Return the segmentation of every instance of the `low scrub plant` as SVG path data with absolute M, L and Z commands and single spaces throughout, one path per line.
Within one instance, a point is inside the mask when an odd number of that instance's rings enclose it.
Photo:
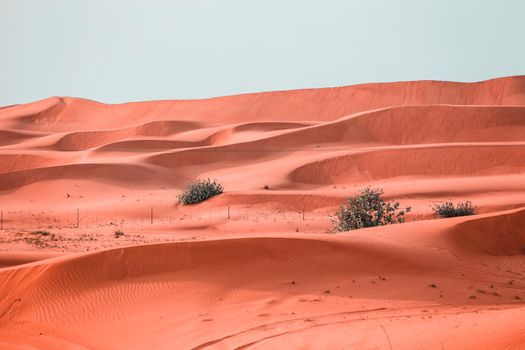
M 41 230 L 37 230 L 39 231 L 32 231 L 31 234 L 36 235 L 45 236 L 49 236 L 50 234 L 50 232 Z
M 216 195 L 223 193 L 223 187 L 217 180 L 213 180 L 207 179 L 198 179 L 188 183 L 178 197 L 178 202 L 183 205 L 187 205 L 199 203 L 208 199 Z
M 335 217 L 332 217 L 333 229 L 335 231 L 340 232 L 364 228 L 405 222 L 404 214 L 411 211 L 410 206 L 403 210 L 398 209 L 400 206 L 399 202 L 385 202 L 382 196 L 384 192 L 383 189 L 367 187 L 359 191 L 357 195 L 349 198 L 345 205 L 341 205 L 336 213 Z
M 454 207 L 454 203 L 450 202 L 446 202 L 442 204 L 437 204 L 432 207 L 432 209 L 439 217 L 444 218 L 464 216 L 473 215 L 475 214 L 475 206 L 469 201 L 457 203 Z

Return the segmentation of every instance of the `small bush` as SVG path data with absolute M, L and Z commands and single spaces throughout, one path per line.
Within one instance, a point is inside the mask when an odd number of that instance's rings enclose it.
M 124 232 L 120 230 L 115 230 L 114 233 L 114 237 L 117 238 L 118 238 L 124 235 Z
M 39 231 L 35 231 L 31 232 L 31 234 L 36 235 L 45 236 L 49 236 L 50 234 L 51 233 L 47 231 L 37 230 Z
M 341 205 L 334 218 L 332 218 L 333 226 L 334 231 L 340 232 L 369 227 L 379 226 L 398 223 L 402 223 L 405 221 L 404 217 L 405 213 L 410 212 L 412 208 L 408 207 L 404 210 L 399 210 L 399 202 L 394 202 L 386 203 L 381 197 L 384 192 L 382 189 L 373 189 L 368 187 L 359 191 L 358 195 L 354 197 L 349 197 L 347 205 Z
M 432 207 L 432 209 L 439 217 L 444 218 L 463 216 L 474 215 L 475 213 L 475 208 L 470 201 L 467 201 L 462 203 L 458 203 L 455 207 L 452 202 L 447 202 L 443 204 L 437 204 Z
M 219 194 L 223 193 L 223 186 L 215 180 L 211 181 L 210 179 L 202 180 L 203 179 L 198 179 L 189 183 L 178 197 L 178 202 L 183 205 L 187 205 L 199 203 L 212 197 Z

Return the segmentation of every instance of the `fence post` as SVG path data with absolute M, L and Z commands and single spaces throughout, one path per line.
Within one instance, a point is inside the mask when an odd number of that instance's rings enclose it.
M 304 209 L 303 207 L 302 214 L 302 220 L 304 221 L 305 220 L 305 216 Z
M 153 207 L 151 207 L 150 210 L 150 223 L 153 224 Z
M 228 217 L 227 217 L 229 221 L 230 217 L 230 205 L 228 205 Z

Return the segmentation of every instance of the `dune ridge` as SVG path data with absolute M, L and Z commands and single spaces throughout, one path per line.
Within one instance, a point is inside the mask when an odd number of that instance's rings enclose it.
M 155 115 L 171 115 L 174 120 L 213 120 L 219 122 L 231 122 L 237 120 L 310 120 L 325 121 L 358 112 L 393 106 L 406 105 L 448 104 L 455 105 L 524 105 L 525 76 L 514 76 L 473 83 L 463 83 L 436 81 L 421 81 L 363 84 L 332 88 L 279 91 L 238 95 L 197 100 L 136 102 L 113 105 L 106 105 L 93 101 L 68 97 L 54 97 L 25 105 L 16 105 L 5 109 L 1 112 L 8 119 L 43 127 L 59 127 L 56 122 L 63 124 L 72 123 L 78 128 L 77 122 L 84 121 L 87 115 L 91 115 L 93 119 L 92 125 L 100 125 L 99 115 L 112 114 L 112 121 L 103 124 L 107 127 L 113 127 L 124 121 L 124 125 L 151 118 Z

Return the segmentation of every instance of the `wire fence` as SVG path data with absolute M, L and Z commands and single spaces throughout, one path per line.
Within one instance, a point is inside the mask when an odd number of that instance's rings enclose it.
M 0 210 L 0 230 L 15 229 L 55 229 L 92 228 L 110 226 L 120 226 L 124 227 L 135 226 L 160 225 L 211 220 L 247 221 L 260 222 L 288 222 L 329 220 L 325 214 L 315 214 L 311 212 L 283 210 L 268 210 L 257 208 L 237 207 L 229 206 L 199 209 L 195 208 L 173 209 L 150 207 L 131 208 L 124 213 L 114 212 L 110 210 L 97 211 L 97 210 L 77 208 L 72 210 L 60 211 L 50 209 L 46 210 L 34 210 L 22 209 Z

